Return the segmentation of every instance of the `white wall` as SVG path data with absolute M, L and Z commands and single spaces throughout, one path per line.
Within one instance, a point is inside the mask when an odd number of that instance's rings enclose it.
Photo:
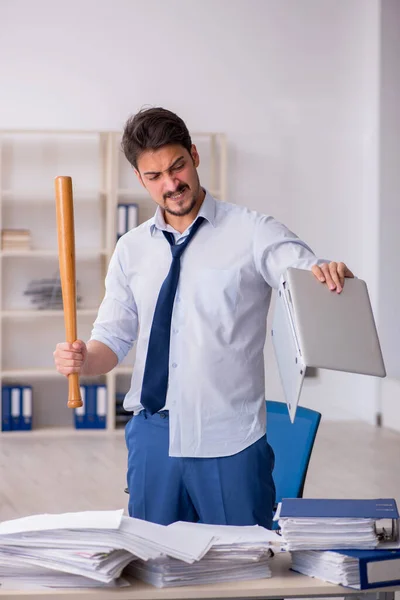
M 346 261 L 355 272 L 369 282 L 373 303 L 377 295 L 377 163 L 376 159 L 379 34 L 379 2 L 375 0 L 206 0 L 199 2 L 153 0 L 150 4 L 135 0 L 35 0 L 4 0 L 0 5 L 0 83 L 0 127 L 50 128 L 121 129 L 127 116 L 145 104 L 162 105 L 178 112 L 192 130 L 218 130 L 226 132 L 230 146 L 229 192 L 231 200 L 275 215 L 306 239 L 319 256 Z M 377 399 L 376 382 L 364 377 L 327 372 L 307 382 L 302 402 L 321 409 L 325 418 L 362 418 L 372 422 Z M 270 349 L 268 344 L 268 397 L 282 398 Z
M 400 237 L 399 233 L 400 223 L 400 74 L 398 63 L 400 52 L 400 3 L 395 0 L 385 0 L 382 4 L 381 26 L 382 36 L 380 67 L 381 76 L 380 127 L 380 286 L 379 315 L 382 347 L 385 354 L 388 377 L 382 384 L 382 413 L 384 425 L 400 431 L 400 313 L 399 309 L 400 287 L 400 279 L 398 273 L 398 263 L 400 256 Z

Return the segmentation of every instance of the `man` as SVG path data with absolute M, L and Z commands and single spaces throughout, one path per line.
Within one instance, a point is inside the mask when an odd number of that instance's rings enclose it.
M 271 528 L 275 491 L 272 475 L 274 460 L 273 452 L 266 439 L 266 421 L 263 350 L 266 333 L 266 320 L 272 288 L 277 288 L 281 274 L 288 266 L 311 269 L 317 279 L 333 291 L 341 293 L 345 277 L 354 277 L 344 263 L 319 261 L 306 244 L 273 218 L 236 205 L 217 201 L 201 187 L 197 171 L 199 156 L 183 121 L 176 114 L 161 108 L 142 110 L 127 122 L 123 136 L 122 147 L 140 182 L 158 206 L 154 217 L 126 234 L 118 242 L 108 270 L 105 294 L 87 346 L 81 341 L 58 344 L 54 355 L 58 371 L 65 375 L 76 372 L 86 375 L 100 375 L 113 369 L 137 341 L 136 359 L 130 388 L 123 406 L 134 415 L 127 425 L 129 515 L 163 524 L 181 520 L 237 525 L 257 524 Z

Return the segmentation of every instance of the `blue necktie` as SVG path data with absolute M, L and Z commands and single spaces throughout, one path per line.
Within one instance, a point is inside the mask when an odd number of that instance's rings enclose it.
M 174 235 L 170 232 L 162 231 L 171 248 L 172 262 L 168 274 L 161 287 L 155 309 L 149 340 L 140 401 L 143 407 L 153 414 L 162 409 L 165 405 L 168 383 L 171 322 L 174 301 L 180 273 L 180 259 L 183 252 L 203 222 L 204 217 L 198 217 L 185 240 L 180 244 L 175 244 Z

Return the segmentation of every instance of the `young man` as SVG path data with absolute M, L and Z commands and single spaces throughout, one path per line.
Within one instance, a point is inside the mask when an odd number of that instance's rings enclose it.
M 275 491 L 272 475 L 274 460 L 273 452 L 266 439 L 266 421 L 263 350 L 266 334 L 266 321 L 272 288 L 277 288 L 281 274 L 287 267 L 310 268 L 317 279 L 333 291 L 341 293 L 345 277 L 354 277 L 344 263 L 320 262 L 306 244 L 273 218 L 239 206 L 215 200 L 200 184 L 197 171 L 199 156 L 183 121 L 176 114 L 161 108 L 152 108 L 140 112 L 127 122 L 123 136 L 122 147 L 140 182 L 158 206 L 154 217 L 122 237 L 118 242 L 108 270 L 105 294 L 87 346 L 81 341 L 58 344 L 54 355 L 58 371 L 65 375 L 75 372 L 87 375 L 103 374 L 116 367 L 137 340 L 136 358 L 130 388 L 123 406 L 134 415 L 127 425 L 129 515 L 163 524 L 184 520 L 221 524 L 271 526 Z

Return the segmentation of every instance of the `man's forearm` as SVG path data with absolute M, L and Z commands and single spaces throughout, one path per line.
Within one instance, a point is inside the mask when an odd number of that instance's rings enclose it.
M 92 340 L 87 343 L 87 354 L 81 374 L 91 376 L 104 374 L 112 370 L 118 363 L 118 359 L 115 353 L 106 345 L 96 340 Z

